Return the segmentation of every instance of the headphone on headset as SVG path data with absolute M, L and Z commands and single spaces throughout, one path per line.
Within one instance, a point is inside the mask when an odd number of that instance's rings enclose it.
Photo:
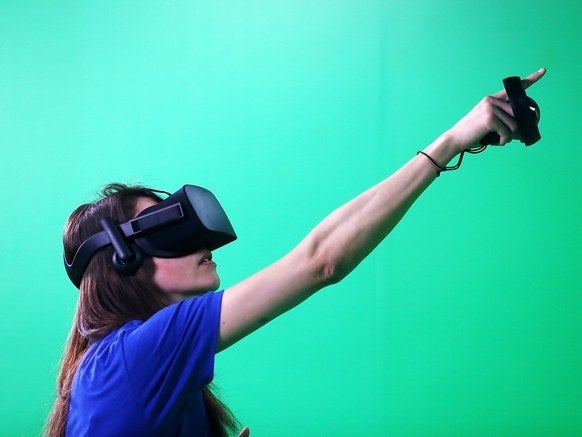
M 111 244 L 114 248 L 114 252 L 112 256 L 112 265 L 117 272 L 126 275 L 134 275 L 142 265 L 144 260 L 144 251 L 135 244 L 127 244 L 123 237 L 123 236 L 115 222 L 109 217 L 105 218 L 100 220 L 103 229 L 109 239 Z

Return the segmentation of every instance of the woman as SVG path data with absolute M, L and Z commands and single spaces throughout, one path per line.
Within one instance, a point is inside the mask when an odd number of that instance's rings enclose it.
M 58 395 L 47 425 L 47 435 L 226 435 L 235 431 L 236 422 L 229 410 L 214 396 L 209 385 L 213 375 L 214 355 L 298 304 L 320 289 L 341 280 L 384 239 L 428 185 L 433 182 L 445 165 L 457 155 L 476 146 L 488 133 L 497 133 L 502 146 L 520 135 L 504 90 L 484 99 L 459 122 L 392 175 L 336 210 L 311 231 L 302 242 L 280 260 L 227 290 L 215 292 L 220 283 L 210 251 L 205 246 L 188 255 L 175 258 L 146 257 L 141 267 L 132 275 L 119 274 L 111 268 L 112 247 L 99 250 L 89 263 L 80 282 L 79 302 L 58 380 Z M 114 185 L 107 188 L 101 200 L 79 207 L 68 220 L 64 234 L 65 257 L 70 261 L 82 242 L 102 229 L 99 221 L 107 216 L 121 224 L 161 201 L 156 191 L 146 188 Z M 523 80 L 524 88 L 532 85 L 546 73 L 543 68 Z M 249 435 L 246 427 L 240 435 Z

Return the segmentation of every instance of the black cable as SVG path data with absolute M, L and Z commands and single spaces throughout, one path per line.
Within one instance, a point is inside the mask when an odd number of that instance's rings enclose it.
M 438 168 L 437 173 L 437 177 L 439 177 L 441 172 L 448 171 L 457 170 L 461 165 L 465 152 L 473 154 L 481 153 L 486 149 L 487 145 L 481 145 L 479 147 L 462 151 L 456 164 L 452 166 L 443 166 L 439 164 L 430 156 L 426 153 L 422 151 L 418 151 L 416 155 L 421 154 L 425 156 Z

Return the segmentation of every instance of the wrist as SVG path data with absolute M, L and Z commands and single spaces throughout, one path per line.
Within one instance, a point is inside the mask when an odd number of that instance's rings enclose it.
M 451 136 L 448 131 L 441 135 L 432 143 L 424 149 L 424 152 L 428 154 L 438 163 L 443 166 L 445 166 L 457 155 L 461 152 L 458 148 L 452 136 Z

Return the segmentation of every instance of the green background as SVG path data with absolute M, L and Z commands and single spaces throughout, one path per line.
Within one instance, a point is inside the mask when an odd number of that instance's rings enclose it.
M 316 435 L 469 436 L 582 435 L 582 268 L 580 220 L 582 201 L 580 129 L 582 5 L 575 0 L 485 1 L 108 1 L 40 2 L 0 0 L 0 182 L 4 193 L 0 229 L 0 435 L 38 435 L 52 401 L 58 361 L 73 315 L 77 295 L 61 267 L 61 233 L 64 220 L 76 205 L 93 197 L 99 187 L 111 181 L 140 182 L 172 192 L 186 182 L 212 188 L 234 222 L 240 240 L 215 254 L 225 288 L 282 256 L 330 211 L 398 168 L 474 106 L 485 95 L 498 91 L 504 76 L 525 75 L 545 65 L 549 74 L 529 92 L 542 107 L 542 141 L 528 149 L 518 142 L 466 158 L 461 169 L 437 179 L 388 239 L 343 282 L 326 290 L 218 356 L 215 379 L 227 403 L 256 436 Z

